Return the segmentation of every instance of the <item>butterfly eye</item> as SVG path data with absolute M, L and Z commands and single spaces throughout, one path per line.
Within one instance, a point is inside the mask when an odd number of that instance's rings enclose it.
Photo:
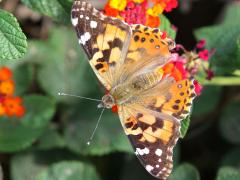
M 173 50 L 176 46 L 176 44 L 174 40 L 170 39 L 167 40 L 167 41 L 169 49 L 169 50 Z

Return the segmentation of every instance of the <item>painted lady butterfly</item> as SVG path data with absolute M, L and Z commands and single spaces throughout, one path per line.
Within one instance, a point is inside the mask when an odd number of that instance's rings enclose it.
M 105 16 L 100 12 L 93 8 L 91 4 L 79 0 L 75 0 L 72 8 L 71 17 L 72 23 L 76 30 L 79 42 L 84 49 L 89 59 L 89 63 L 100 81 L 109 93 L 103 96 L 101 105 L 106 108 L 117 107 L 119 116 L 124 130 L 130 141 L 138 158 L 147 171 L 157 178 L 161 179 L 165 179 L 170 175 L 173 165 L 172 161 L 173 149 L 180 135 L 180 121 L 187 117 L 191 107 L 192 101 L 195 96 L 193 81 L 188 79 L 177 82 L 169 75 L 163 75 L 162 67 L 170 60 L 171 56 L 170 49 L 174 47 L 174 42 L 169 38 L 162 39 L 160 35 L 164 34 L 158 29 L 154 29 L 141 25 L 129 25 L 118 19 Z

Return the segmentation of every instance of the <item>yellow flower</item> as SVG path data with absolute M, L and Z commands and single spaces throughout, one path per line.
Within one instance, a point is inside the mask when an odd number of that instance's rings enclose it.
M 147 10 L 147 14 L 151 15 L 152 16 L 159 16 L 157 15 L 162 14 L 166 6 L 167 5 L 163 2 L 164 3 L 159 3 L 154 5 L 153 8 L 151 8 Z
M 133 2 L 137 3 L 141 3 L 145 0 L 133 0 Z
M 110 7 L 111 7 L 120 11 L 124 10 L 127 4 L 127 0 L 110 0 L 109 3 Z

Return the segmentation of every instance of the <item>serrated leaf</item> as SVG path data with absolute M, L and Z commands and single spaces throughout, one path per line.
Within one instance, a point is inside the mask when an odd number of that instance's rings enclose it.
M 228 141 L 234 144 L 240 144 L 240 119 L 239 112 L 240 102 L 232 102 L 226 106 L 220 117 L 220 130 L 223 137 Z
M 69 149 L 76 153 L 87 155 L 102 155 L 117 151 L 133 153 L 132 147 L 131 147 L 125 134 L 121 126 L 120 121 L 118 115 L 106 110 L 103 115 L 99 126 L 96 133 L 90 146 L 86 144 L 93 130 L 96 125 L 96 120 L 98 119 L 101 110 L 97 110 L 96 104 L 90 104 L 86 106 L 84 102 L 78 105 L 74 105 L 70 107 L 71 111 L 68 112 L 63 115 L 66 119 L 70 120 L 67 125 L 65 132 L 65 140 Z
M 184 163 L 177 167 L 177 169 L 170 175 L 168 179 L 171 180 L 200 180 L 200 176 L 198 171 L 193 165 L 186 163 Z
M 0 60 L 6 60 L 17 59 L 23 57 L 27 50 L 27 44 L 26 37 L 22 31 L 15 17 L 11 14 L 5 11 L 0 9 Z
M 183 138 L 184 138 L 187 133 L 190 123 L 190 116 L 188 116 L 188 117 L 181 121 L 181 122 L 180 137 Z
M 57 163 L 53 165 L 39 174 L 36 178 L 36 180 L 51 180 L 55 179 L 68 180 L 98 180 L 100 179 L 93 166 L 92 166 L 88 164 L 75 161 L 70 162 L 67 161 L 63 162 Z
M 237 39 L 239 38 L 240 34 L 239 35 L 240 29 L 240 24 L 233 21 L 233 19 L 240 19 L 240 5 L 238 2 L 230 4 L 226 10 L 225 17 L 222 23 L 221 24 L 202 28 L 196 31 L 195 33 L 198 39 L 206 39 L 207 43 L 207 48 L 209 49 L 216 48 L 216 52 L 214 56 L 212 57 L 210 62 L 211 62 L 212 67 L 215 71 L 217 74 L 221 74 L 230 73 L 237 69 L 240 69 L 240 60 L 239 56 L 236 55 L 237 47 Z
M 42 96 L 33 96 L 27 96 L 23 99 L 24 105 L 26 109 L 26 113 L 23 118 L 19 119 L 13 118 L 0 118 L 0 152 L 13 152 L 18 151 L 24 149 L 28 147 L 39 137 L 46 127 L 46 126 L 51 119 L 55 111 L 55 104 L 51 100 L 46 97 Z
M 166 31 L 168 35 L 169 36 L 173 39 L 177 38 L 176 37 L 176 31 L 172 28 L 172 24 L 171 23 L 167 18 L 166 16 L 162 15 L 160 15 L 160 18 L 161 22 L 160 27 L 161 31 Z
M 39 70 L 38 76 L 38 80 L 42 88 L 50 95 L 54 97 L 58 100 L 65 101 L 70 101 L 76 98 L 62 97 L 58 96 L 58 93 L 61 92 L 83 96 L 87 96 L 93 92 L 99 92 L 99 85 L 97 79 L 89 65 L 88 61 L 85 56 L 85 54 L 77 42 L 77 40 L 74 33 L 67 28 L 60 28 L 53 29 L 49 41 L 42 43 L 42 51 L 45 55 L 41 62 L 41 66 Z
M 70 21 L 70 14 L 71 2 L 64 0 L 50 0 L 52 1 L 46 0 L 21 0 L 22 2 L 30 8 L 43 14 L 51 17 L 55 20 L 60 21 L 65 23 L 69 23 Z
M 54 163 L 61 161 L 72 160 L 76 160 L 80 159 L 67 151 L 59 150 L 49 150 L 47 151 L 33 151 L 23 152 L 16 154 L 11 158 L 10 163 L 10 167 L 11 179 L 14 180 L 36 180 L 36 176 L 41 172 L 46 169 L 51 165 Z
M 239 180 L 240 178 L 240 173 L 239 169 L 237 169 L 229 167 L 224 167 L 220 168 L 217 174 L 217 180 Z

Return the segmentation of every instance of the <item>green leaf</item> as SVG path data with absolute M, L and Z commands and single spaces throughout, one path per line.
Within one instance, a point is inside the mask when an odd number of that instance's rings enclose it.
M 84 96 L 88 96 L 92 92 L 99 92 L 99 85 L 97 79 L 88 62 L 83 51 L 77 42 L 77 39 L 74 33 L 67 28 L 60 28 L 53 29 L 51 36 L 48 42 L 42 43 L 42 53 L 45 55 L 42 59 L 41 64 L 38 75 L 38 80 L 42 89 L 46 91 L 50 95 L 61 101 L 69 102 L 77 98 L 62 97 L 58 96 L 58 92 L 62 92 L 72 94 Z
M 0 56 L 0 60 L 4 60 L 17 59 L 23 57 L 27 50 L 27 44 L 26 37 L 22 31 L 15 17 L 11 14 L 5 11 L 0 9 Z
M 214 56 L 212 58 L 210 62 L 211 62 L 212 67 L 218 75 L 219 74 L 232 73 L 235 69 L 240 69 L 240 59 L 239 55 L 237 55 L 239 50 L 237 46 L 238 46 L 238 42 L 240 37 L 239 31 L 240 33 L 240 24 L 233 21 L 233 19 L 240 19 L 240 4 L 236 2 L 237 3 L 234 3 L 230 4 L 226 10 L 225 17 L 222 23 L 221 24 L 202 28 L 196 31 L 195 33 L 198 39 L 206 39 L 207 43 L 207 48 L 209 49 L 216 48 L 216 52 Z
M 184 163 L 177 167 L 177 169 L 169 176 L 169 180 L 200 180 L 200 176 L 198 171 L 193 165 L 186 163 Z
M 70 162 L 68 161 L 63 162 L 57 163 L 53 165 L 39 174 L 36 179 L 37 180 L 51 180 L 55 179 L 68 180 L 98 180 L 100 179 L 94 168 L 91 165 L 84 163 L 74 161 Z
M 181 122 L 180 137 L 183 138 L 186 136 L 190 123 L 190 116 L 188 116 L 188 117 L 181 121 Z
M 71 111 L 64 113 L 63 117 L 70 120 L 67 124 L 65 131 L 65 140 L 68 146 L 73 152 L 86 155 L 101 155 L 106 154 L 117 151 L 133 153 L 132 147 L 131 147 L 120 123 L 118 115 L 106 110 L 103 115 L 99 126 L 94 137 L 92 142 L 90 146 L 86 144 L 95 126 L 101 110 L 96 110 L 96 104 L 90 104 L 86 106 L 84 102 L 78 105 L 74 105 L 70 107 Z
M 240 119 L 239 112 L 240 102 L 232 102 L 226 106 L 220 117 L 220 130 L 223 137 L 228 141 L 234 144 L 240 144 Z
M 28 147 L 39 137 L 46 127 L 46 126 L 53 116 L 55 111 L 55 103 L 46 97 L 42 96 L 38 96 L 32 95 L 33 96 L 28 96 L 23 99 L 25 110 L 26 108 L 26 113 L 23 118 L 19 119 L 15 118 L 0 118 L 0 152 L 12 152 L 19 151 Z
M 72 3 L 68 1 L 64 0 L 50 0 L 52 1 L 46 0 L 21 0 L 22 2 L 30 8 L 43 14 L 51 17 L 55 20 L 60 21 L 65 23 L 69 23 L 70 21 L 70 11 Z
M 42 150 L 47 150 L 55 148 L 61 148 L 65 147 L 65 142 L 63 137 L 59 134 L 55 128 L 50 128 L 50 127 L 46 129 L 39 138 L 37 145 L 36 144 L 37 149 Z
M 54 163 L 61 161 L 72 160 L 78 160 L 79 158 L 72 154 L 71 155 L 68 151 L 58 150 L 49 150 L 47 151 L 33 151 L 23 152 L 16 154 L 11 158 L 10 163 L 10 167 L 11 179 L 14 180 L 36 180 L 36 176 L 41 172 L 46 169 L 51 165 Z
M 240 178 L 240 173 L 239 169 L 235 169 L 230 167 L 224 167 L 220 168 L 217 174 L 217 180 L 239 180 Z
M 240 156 L 239 158 L 240 151 L 240 147 L 238 147 L 233 149 L 225 155 L 224 156 L 221 162 L 221 165 L 224 166 L 230 166 L 235 167 L 240 169 Z
M 27 91 L 30 87 L 33 79 L 33 69 L 31 65 L 27 64 L 23 64 L 18 66 L 13 70 L 13 76 L 15 84 L 15 94 L 18 95 L 22 94 Z
M 217 105 L 219 102 L 221 95 L 222 89 L 221 87 L 209 86 L 205 86 L 201 94 L 201 95 L 194 99 L 193 109 L 192 116 L 195 117 L 200 117 L 207 114 L 208 113 L 214 110 L 214 109 Z
M 168 35 L 169 36 L 173 39 L 177 38 L 176 37 L 176 31 L 172 28 L 172 24 L 171 23 L 167 18 L 166 16 L 162 15 L 160 15 L 161 22 L 160 27 L 161 31 L 166 31 Z

